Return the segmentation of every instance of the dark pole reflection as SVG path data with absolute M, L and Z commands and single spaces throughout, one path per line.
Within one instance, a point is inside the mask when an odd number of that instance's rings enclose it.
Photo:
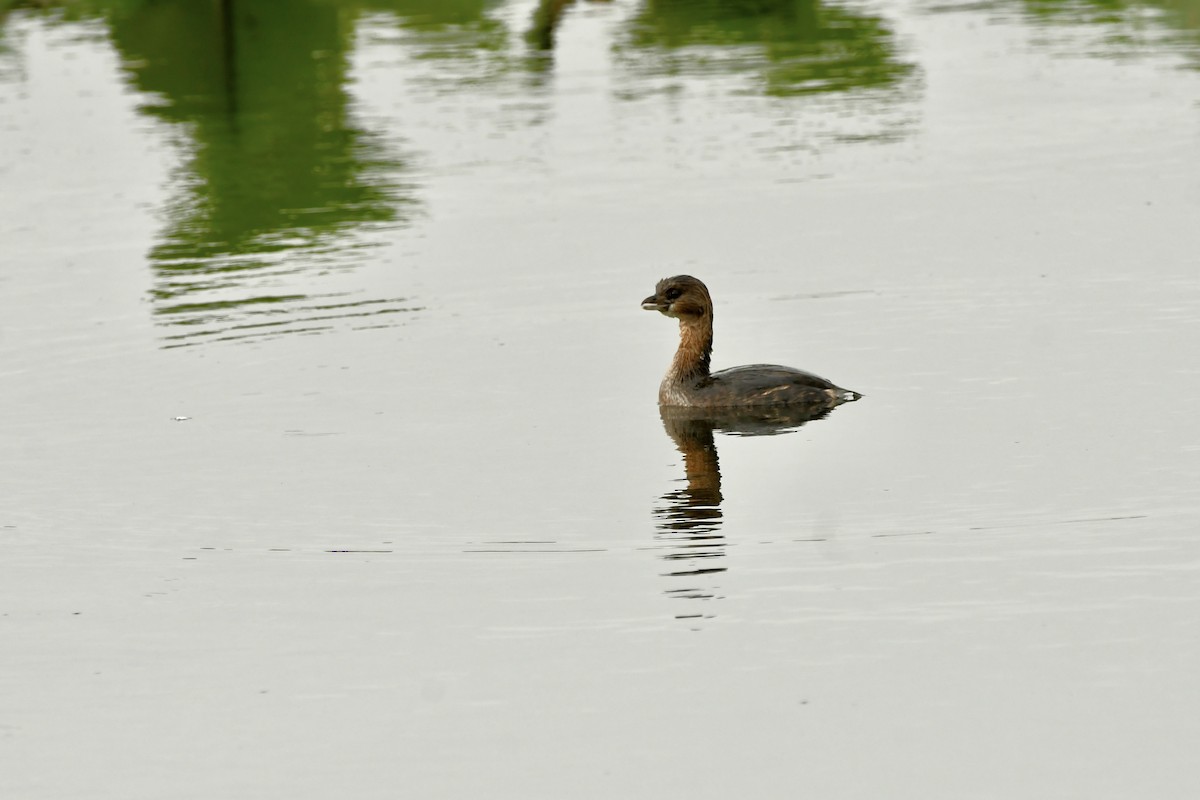
M 553 50 L 555 43 L 555 36 L 567 8 L 575 4 L 575 0 L 539 0 L 538 4 L 534 11 L 530 27 L 526 33 L 526 40 L 533 48 L 547 53 Z M 609 2 L 609 0 L 589 0 L 594 3 Z
M 542 51 L 552 51 L 555 41 L 555 34 L 567 6 L 572 5 L 575 0 L 540 0 L 534 12 L 531 26 L 526 35 L 527 41 L 534 47 Z
M 723 524 L 721 477 L 715 432 L 747 436 L 777 435 L 794 431 L 807 422 L 825 417 L 831 409 L 826 403 L 781 408 L 716 410 L 660 407 L 664 428 L 683 457 L 686 485 L 663 495 L 654 510 L 657 530 L 656 539 L 663 547 L 662 557 L 670 567 L 663 575 L 672 581 L 666 592 L 667 596 L 699 600 L 719 599 L 719 586 L 713 577 L 728 570 L 721 560 L 726 554 L 726 538 L 721 529 Z M 710 612 L 677 613 L 676 618 L 685 619 L 715 616 Z
M 238 106 L 237 91 L 237 63 L 236 30 L 234 22 L 234 0 L 220 0 L 220 11 L 222 35 L 222 49 L 227 111 L 230 117 L 232 126 L 236 128 Z

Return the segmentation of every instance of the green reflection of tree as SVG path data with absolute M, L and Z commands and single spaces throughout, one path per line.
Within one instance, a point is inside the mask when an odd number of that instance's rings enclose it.
M 1037 19 L 1090 24 L 1110 24 L 1122 26 L 1153 27 L 1164 25 L 1181 30 L 1200 31 L 1200 0 L 1153 0 L 1149 2 L 1130 2 L 1126 0 L 1020 0 L 1020 4 L 1029 16 Z
M 653 57 L 642 62 L 643 68 L 656 73 L 688 72 L 692 73 L 751 72 L 760 76 L 763 90 L 770 95 L 786 96 L 895 86 L 912 73 L 913 66 L 898 59 L 894 33 L 882 18 L 819 0 L 647 0 L 632 21 L 628 42 L 636 50 Z
M 1200 0 L 1152 0 L 1148 2 L 1129 2 L 1125 0 L 1016 0 L 1015 4 L 1027 19 L 1039 27 L 1042 41 L 1057 50 L 1076 51 L 1111 58 L 1134 57 L 1166 51 L 1175 51 L 1188 58 L 1193 67 L 1200 67 Z M 1059 36 L 1046 36 L 1052 30 L 1062 34 L 1096 33 L 1100 39 L 1073 45 Z
M 166 123 L 184 159 L 171 176 L 172 197 L 164 211 L 165 229 L 150 253 L 156 314 L 177 331 L 167 338 L 192 341 L 327 327 L 331 320 L 409 311 L 403 300 L 349 301 L 315 289 L 325 272 L 359 263 L 375 228 L 405 224 L 415 205 L 413 188 L 403 182 L 405 166 L 391 141 L 356 124 L 349 92 L 349 52 L 362 36 L 385 32 L 384 40 L 420 60 L 455 59 L 445 81 L 473 82 L 472 62 L 492 72 L 506 60 L 513 40 L 493 13 L 503 0 L 181 0 L 23 0 L 30 14 L 44 14 L 56 23 L 100 19 L 106 22 L 130 84 L 143 94 L 142 113 Z
M 405 26 L 418 30 L 437 31 L 456 29 L 467 31 L 494 31 L 501 27 L 499 23 L 490 17 L 489 13 L 499 5 L 499 0 L 357 0 L 351 4 L 362 10 L 389 12 L 404 20 Z
M 446 68 L 423 73 L 421 77 L 410 76 L 439 90 L 455 90 L 467 85 L 490 83 L 509 73 L 514 63 L 511 51 L 513 43 L 507 27 L 493 12 L 502 4 L 499 0 L 358 0 L 355 4 L 361 11 L 378 15 L 387 20 L 387 26 L 376 26 L 375 38 L 403 47 L 413 58 L 429 62 L 443 62 Z M 399 35 L 386 36 L 385 28 Z
M 347 58 L 354 21 L 333 5 L 315 2 L 276 3 L 271 0 L 227 0 L 201 3 L 145 3 L 109 13 L 112 36 L 134 84 L 154 99 L 143 106 L 143 112 L 174 124 L 184 132 L 190 159 L 176 177 L 177 192 L 163 240 L 150 254 L 159 276 L 154 294 L 163 302 L 160 311 L 196 310 L 198 303 L 179 303 L 181 296 L 203 289 L 227 287 L 239 280 L 234 275 L 281 263 L 270 255 L 289 252 L 289 269 L 336 264 L 355 233 L 373 225 L 397 222 L 408 200 L 396 178 L 402 167 L 378 138 L 351 124 L 346 86 Z

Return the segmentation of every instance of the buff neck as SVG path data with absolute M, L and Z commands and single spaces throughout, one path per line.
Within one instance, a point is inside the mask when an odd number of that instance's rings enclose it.
M 680 318 L 680 344 L 660 387 L 660 401 L 678 403 L 682 398 L 676 396 L 682 393 L 686 394 L 696 382 L 709 376 L 713 336 L 711 317 L 711 312 L 698 318 Z

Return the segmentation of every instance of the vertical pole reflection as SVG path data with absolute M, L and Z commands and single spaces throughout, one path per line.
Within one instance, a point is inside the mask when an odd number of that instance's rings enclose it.
M 555 41 L 555 34 L 567 6 L 573 4 L 574 0 L 540 0 L 534 12 L 530 27 L 526 34 L 527 41 L 534 47 L 541 51 L 548 52 L 553 50 Z
M 236 127 L 236 120 L 238 109 L 237 74 L 237 50 L 235 16 L 234 10 L 235 0 L 220 0 L 220 17 L 222 45 L 222 63 L 227 112 L 232 126 Z

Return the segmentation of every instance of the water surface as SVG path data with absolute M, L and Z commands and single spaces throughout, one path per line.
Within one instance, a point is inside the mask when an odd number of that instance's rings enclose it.
M 1190 3 L 370 2 L 276 4 L 241 0 L 223 4 L 86 3 L 0 10 L 0 496 L 1 788 L 13 797 L 493 796 L 1194 797 L 1197 715 L 1200 428 L 1188 400 L 1198 394 L 1200 195 L 1200 16 Z M 658 278 L 685 271 L 705 279 L 717 300 L 716 367 L 769 360 L 814 370 L 867 395 L 821 419 L 754 426 L 660 419 L 654 392 L 674 346 L 674 324 L 637 308 Z

